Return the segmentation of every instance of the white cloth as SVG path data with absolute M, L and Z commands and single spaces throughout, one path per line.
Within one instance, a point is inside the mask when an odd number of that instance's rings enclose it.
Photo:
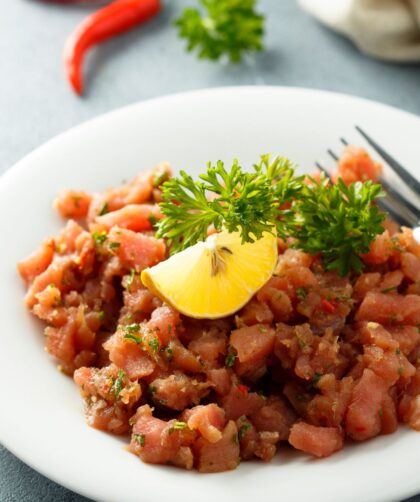
M 329 27 L 349 37 L 361 50 L 370 55 L 378 58 L 395 61 L 420 61 L 420 0 L 298 0 L 299 5 Z

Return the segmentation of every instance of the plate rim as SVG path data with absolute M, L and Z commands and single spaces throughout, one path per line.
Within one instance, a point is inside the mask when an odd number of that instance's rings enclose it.
M 20 175 L 20 171 L 25 171 L 27 162 L 45 150 L 49 149 L 52 145 L 61 141 L 61 139 L 75 132 L 88 128 L 95 127 L 95 123 L 105 120 L 112 120 L 112 116 L 122 115 L 129 110 L 146 106 L 152 106 L 160 102 L 168 102 L 193 96 L 200 96 L 204 99 L 207 94 L 244 93 L 253 93 L 258 94 L 265 91 L 286 92 L 321 95 L 323 96 L 356 101 L 360 104 L 364 103 L 404 115 L 411 119 L 420 120 L 420 116 L 394 106 L 351 94 L 311 88 L 288 86 L 267 85 L 261 86 L 246 85 L 242 86 L 213 87 L 167 94 L 141 101 L 137 101 L 111 110 L 84 121 L 56 135 L 29 152 L 5 171 L 0 177 L 0 194 L 5 188 L 8 182 L 12 182 L 15 177 Z M 51 473 L 45 465 L 37 465 L 44 463 L 34 461 L 19 448 L 14 448 L 14 445 L 9 443 L 7 439 L 6 427 L 0 429 L 0 441 L 6 449 L 27 465 L 44 476 L 69 490 L 89 498 L 95 497 L 94 492 L 86 487 L 75 486 L 58 474 Z M 420 483 L 415 492 L 411 490 L 401 491 L 404 497 L 415 495 L 420 487 Z

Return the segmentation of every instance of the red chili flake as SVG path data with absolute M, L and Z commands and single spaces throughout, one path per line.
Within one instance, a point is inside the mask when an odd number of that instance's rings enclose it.
M 326 300 L 324 297 L 321 302 L 322 309 L 327 313 L 335 313 L 337 309 L 337 303 L 332 300 Z
M 245 385 L 241 384 L 237 386 L 237 389 L 241 392 L 245 394 L 247 394 L 249 390 L 249 388 Z

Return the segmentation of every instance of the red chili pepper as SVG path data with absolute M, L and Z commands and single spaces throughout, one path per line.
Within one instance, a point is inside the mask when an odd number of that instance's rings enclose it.
M 337 309 L 337 305 L 335 302 L 324 299 L 322 299 L 321 304 L 323 310 L 327 313 L 335 313 Z
M 239 391 L 246 394 L 248 393 L 249 389 L 246 385 L 241 384 L 237 386 L 238 391 Z
M 115 0 L 114 2 L 100 9 L 87 17 L 73 32 L 67 40 L 64 51 L 64 64 L 68 80 L 77 94 L 81 95 L 83 91 L 83 85 L 82 66 L 84 57 L 89 48 L 106 40 L 129 30 L 143 22 L 147 21 L 159 12 L 161 8 L 160 0 Z

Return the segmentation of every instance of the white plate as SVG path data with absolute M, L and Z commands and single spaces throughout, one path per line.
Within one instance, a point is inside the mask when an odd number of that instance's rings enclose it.
M 116 184 L 166 158 L 175 167 L 197 172 L 210 160 L 239 158 L 244 164 L 251 164 L 263 152 L 282 153 L 310 170 L 315 159 L 322 157 L 327 146 L 337 147 L 340 134 L 357 141 L 352 128 L 357 123 L 366 128 L 407 166 L 419 166 L 420 119 L 392 108 L 347 96 L 315 91 L 283 88 L 232 88 L 196 92 L 168 97 L 134 105 L 93 120 L 56 138 L 29 155 L 0 179 L 0 207 L 2 238 L 0 249 L 0 376 L 1 386 L 0 441 L 24 461 L 45 475 L 73 490 L 98 500 L 155 502 L 189 500 L 204 502 L 277 500 L 322 502 L 335 501 L 388 501 L 400 499 L 420 491 L 420 434 L 403 428 L 396 434 L 353 446 L 325 460 L 319 461 L 284 449 L 271 464 L 243 463 L 237 471 L 210 475 L 147 465 L 125 451 L 121 440 L 88 427 L 85 423 L 78 390 L 71 380 L 59 373 L 43 349 L 41 326 L 25 311 L 22 301 L 24 289 L 16 273 L 15 262 L 29 253 L 44 237 L 57 231 L 62 223 L 50 206 L 58 189 L 69 187 L 97 190 Z

